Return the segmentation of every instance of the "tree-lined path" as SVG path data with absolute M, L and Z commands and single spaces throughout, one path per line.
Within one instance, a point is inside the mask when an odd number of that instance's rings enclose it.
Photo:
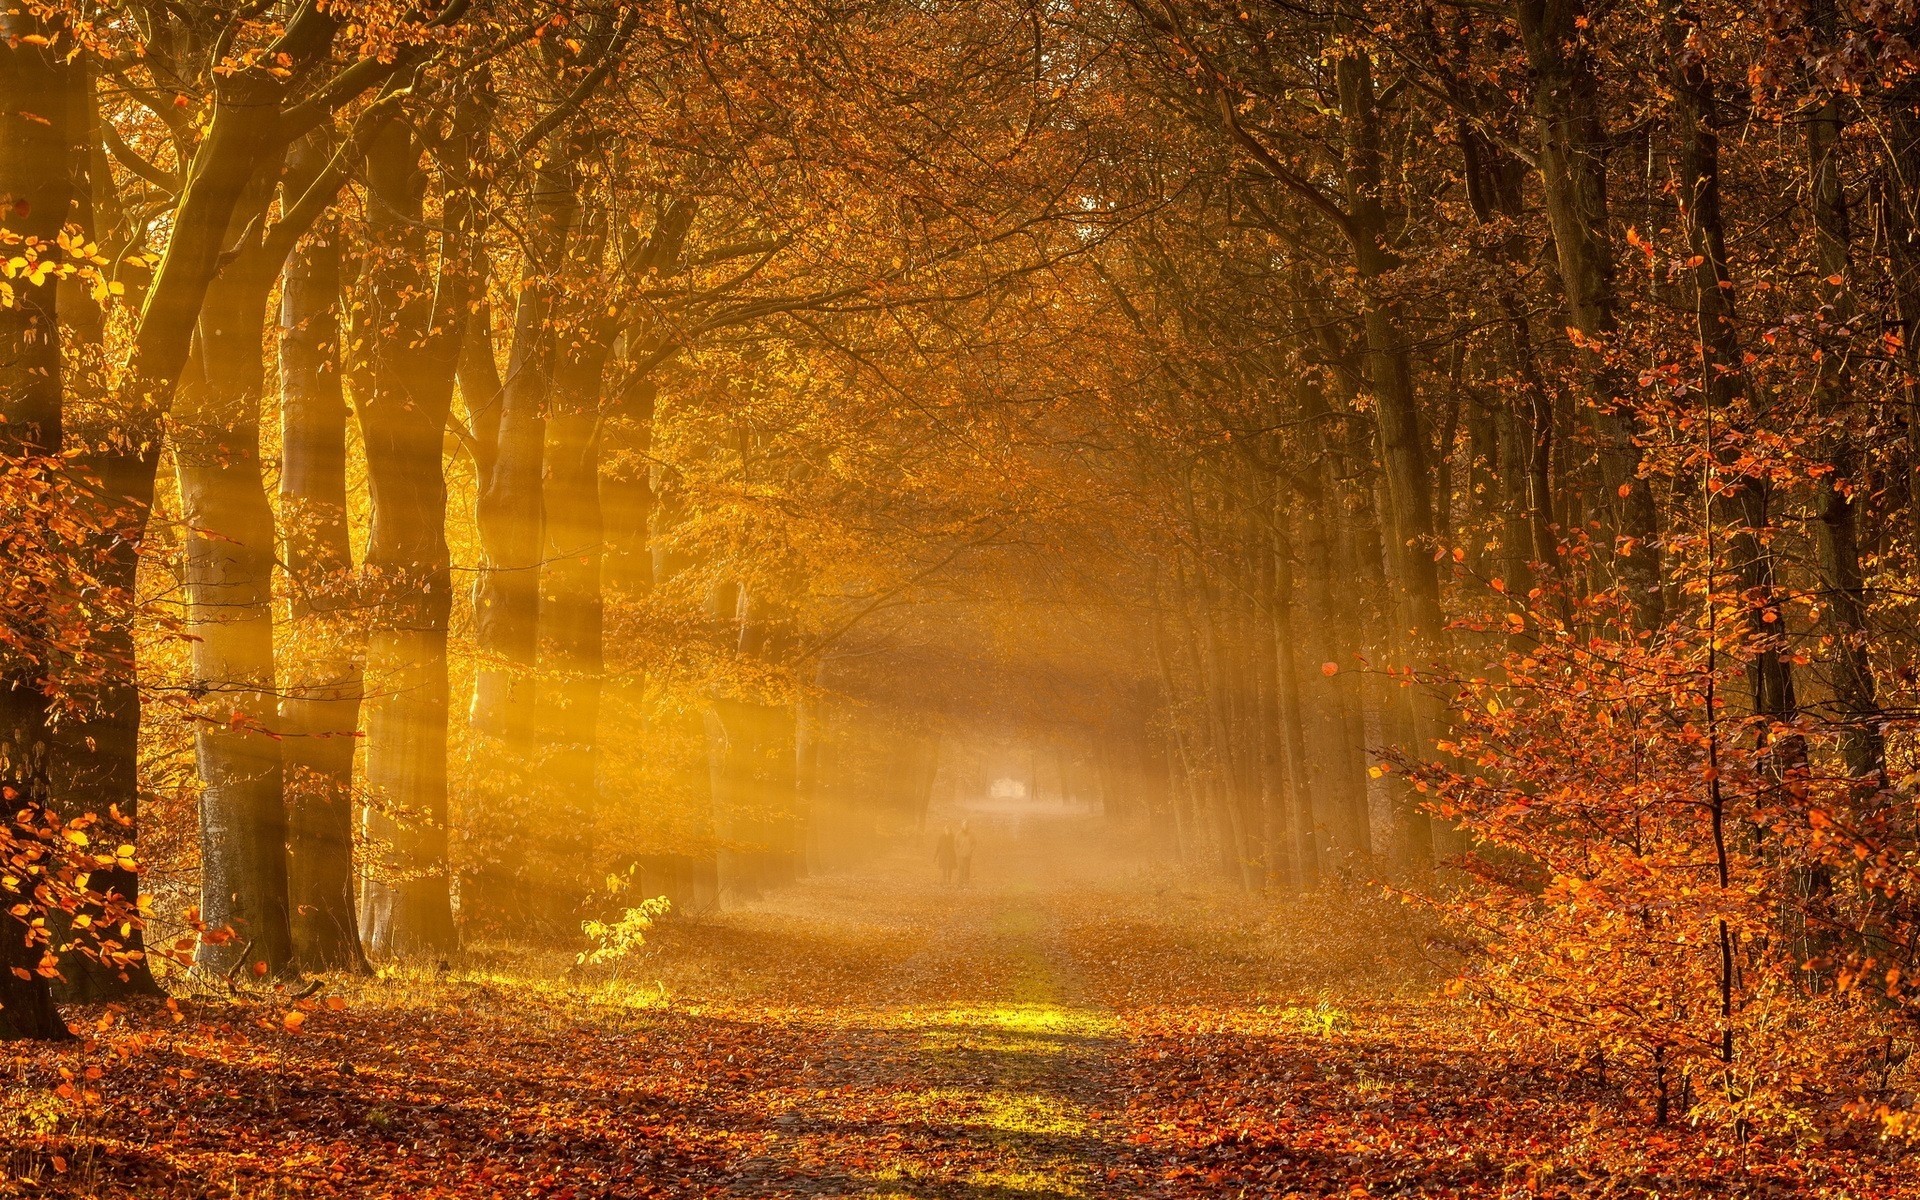
M 1920 814 L 1920 0 L 0 0 L 0 1047 L 1 1191 L 72 1195 L 1741 1196 L 1920 1197 Z

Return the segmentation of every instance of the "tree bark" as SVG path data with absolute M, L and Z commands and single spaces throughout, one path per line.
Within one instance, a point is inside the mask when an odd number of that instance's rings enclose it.
M 381 133 L 367 158 L 371 238 L 353 335 L 364 356 L 354 363 L 354 400 L 366 450 L 373 520 L 362 576 L 370 627 L 366 666 L 366 782 L 370 796 L 362 827 L 369 841 L 390 850 L 385 870 L 365 869 L 361 891 L 361 918 L 369 950 L 379 955 L 441 955 L 456 949 L 448 860 L 447 749 L 449 693 L 447 645 L 451 590 L 442 448 L 459 348 L 472 294 L 471 223 L 475 218 L 471 182 L 448 178 L 437 280 L 429 281 L 422 217 L 425 180 L 413 131 L 398 123 Z M 452 161 L 472 161 L 471 124 L 455 138 Z
M 0 1039 L 68 1037 L 42 970 L 46 933 L 31 922 L 49 915 L 34 886 L 58 866 L 58 844 L 42 836 L 49 797 L 51 664 L 35 651 L 15 649 L 0 657 L 0 848 L 4 849 L 5 882 L 0 882 L 0 952 Z M 27 238 L 51 248 L 71 206 L 75 148 L 70 123 L 77 72 L 65 55 L 66 32 L 23 3 L 0 4 L 0 173 L 0 217 L 11 256 Z M 51 457 L 62 449 L 64 398 L 56 281 L 49 276 L 36 285 L 29 276 L 15 281 L 14 303 L 0 308 L 0 419 L 0 470 L 24 469 L 19 459 Z M 30 646 L 38 618 L 30 612 L 21 614 L 19 632 Z M 29 913 L 24 919 L 11 914 L 23 904 Z
M 1674 95 L 1672 126 L 1680 144 L 1677 160 L 1680 209 L 1693 261 L 1695 314 L 1704 401 L 1720 429 L 1760 428 L 1764 418 L 1757 397 L 1748 394 L 1735 312 L 1735 289 L 1728 270 L 1720 192 L 1720 164 L 1713 84 L 1697 51 L 1690 46 L 1691 17 L 1676 7 L 1668 13 L 1665 33 Z M 1731 523 L 1728 550 L 1745 595 L 1747 624 L 1753 650 L 1748 661 L 1749 687 L 1755 713 L 1785 719 L 1797 708 L 1791 668 L 1783 654 L 1785 614 L 1769 538 L 1773 485 L 1763 472 L 1728 468 L 1732 486 L 1737 513 Z M 1707 448 L 1717 458 L 1725 458 L 1725 446 Z
M 111 554 L 102 569 L 105 583 L 131 591 L 154 493 L 164 417 L 172 404 L 199 322 L 207 292 L 219 272 L 232 229 L 247 225 L 235 215 L 261 161 L 278 156 L 281 107 L 292 85 L 328 55 L 340 18 L 314 5 L 298 8 L 265 61 L 221 76 L 215 85 L 213 114 L 184 174 L 187 182 L 174 207 L 167 249 L 144 294 L 140 316 L 109 404 L 115 423 L 90 435 L 81 464 L 99 479 L 115 504 L 102 537 Z M 107 695 L 88 735 L 96 763 L 86 779 L 76 781 L 72 803 L 119 815 L 131 841 L 138 807 L 139 704 L 128 680 L 126 690 Z M 130 616 L 99 634 L 111 650 L 131 649 Z M 142 987 L 138 975 L 130 975 L 128 985 Z M 262 207 L 270 193 L 255 192 Z
M 589 869 L 599 805 L 599 720 L 604 674 L 602 570 L 606 543 L 601 497 L 602 389 L 612 341 L 611 325 L 583 303 L 571 303 L 565 327 L 569 334 L 555 367 L 546 453 L 545 552 L 541 567 L 540 621 L 544 686 L 540 697 L 545 787 L 553 802 L 547 807 L 548 835 L 544 841 L 555 870 L 557 898 L 578 904 L 591 877 Z M 584 280 L 596 279 L 604 240 L 603 219 L 597 216 L 587 222 L 574 259 Z
M 185 537 L 186 624 L 192 635 L 192 686 L 201 698 L 195 745 L 201 780 L 201 917 L 211 929 L 231 931 L 231 939 L 203 938 L 196 965 L 210 975 L 224 975 L 243 958 L 281 975 L 291 964 L 282 761 L 279 742 L 272 600 L 274 525 L 261 467 L 259 425 L 264 379 L 262 356 L 267 300 L 280 264 L 268 261 L 257 228 L 249 225 L 230 248 L 231 259 L 206 294 L 191 361 L 180 384 L 174 411 L 174 443 Z M 277 157 L 261 165 L 252 187 L 264 193 L 274 186 L 280 165 Z M 242 200 L 239 211 L 262 210 L 265 200 Z
M 137 846 L 139 697 L 131 622 L 109 619 L 89 630 L 91 656 L 106 667 L 70 683 L 82 694 L 54 731 L 48 782 L 54 807 L 67 820 L 90 818 L 101 822 L 99 836 Z M 147 961 L 142 924 L 123 917 L 138 910 L 139 871 L 115 857 L 93 869 L 91 886 L 103 899 L 85 907 L 96 930 L 126 928 L 126 934 L 81 947 L 67 934 L 68 922 L 55 918 L 61 952 L 61 977 L 55 984 L 56 999 L 92 1002 L 161 994 Z M 69 90 L 74 193 L 70 219 L 93 241 L 106 242 L 105 230 L 119 225 L 110 169 L 101 160 L 94 75 L 84 54 L 73 63 Z M 107 354 L 105 313 L 92 295 L 93 281 L 78 274 L 58 284 L 56 302 L 72 376 L 59 380 L 63 393 L 98 401 L 104 394 Z M 130 604 L 135 593 L 134 560 L 116 546 L 113 513 L 93 533 L 87 559 L 115 604 Z M 87 439 L 68 428 L 65 440 L 70 450 Z
M 353 767 L 357 743 L 365 645 L 351 551 L 346 478 L 346 406 L 340 360 L 341 232 L 337 218 L 328 215 L 297 245 L 285 271 L 278 336 L 282 457 L 280 521 L 289 603 L 281 724 L 289 810 L 289 898 L 294 951 L 299 964 L 313 970 L 367 971 L 354 900 Z M 312 136 L 293 149 L 288 194 L 301 192 L 325 161 L 327 144 Z
M 1287 714 L 1281 702 L 1279 672 L 1281 663 L 1278 564 L 1275 550 L 1277 531 L 1272 523 L 1278 515 L 1270 498 L 1265 505 L 1265 520 L 1251 522 L 1245 548 L 1254 565 L 1255 589 L 1251 595 L 1253 634 L 1251 641 L 1255 659 L 1252 672 L 1256 694 L 1251 733 L 1256 743 L 1261 819 L 1262 887 L 1291 891 L 1300 891 L 1301 870 L 1288 835 L 1295 796 L 1287 771 L 1288 760 L 1284 726 Z
M 1344 54 L 1335 65 L 1345 143 L 1344 181 L 1349 217 L 1348 234 L 1364 306 L 1362 320 L 1383 480 L 1380 528 L 1390 591 L 1389 635 L 1399 664 L 1413 668 L 1446 659 L 1449 638 L 1441 608 L 1439 576 L 1434 559 L 1434 505 L 1427 433 L 1422 429 L 1401 302 L 1386 277 L 1401 264 L 1391 245 L 1392 228 L 1384 198 L 1385 177 L 1377 104 L 1369 60 L 1361 54 Z M 1404 827 L 1406 866 L 1417 873 L 1427 870 L 1434 858 L 1458 853 L 1465 843 L 1449 823 L 1431 821 L 1411 798 L 1396 805 L 1396 817 Z M 1444 705 L 1422 687 L 1407 694 L 1404 705 L 1410 718 L 1407 741 L 1394 743 L 1410 754 L 1425 755 L 1446 735 L 1448 721 Z
M 1663 614 L 1657 514 L 1650 486 L 1640 473 L 1640 454 L 1630 416 L 1622 410 L 1626 388 L 1605 357 L 1616 330 L 1615 266 L 1608 225 L 1605 127 L 1588 48 L 1583 0 L 1517 0 L 1516 12 L 1533 77 L 1533 108 L 1540 139 L 1537 163 L 1571 325 L 1580 336 L 1579 352 L 1602 441 L 1602 473 L 1618 575 L 1625 582 L 1643 628 L 1659 624 Z M 1535 421 L 1536 446 L 1541 426 Z
M 1388 214 L 1382 199 L 1382 156 L 1371 68 L 1364 55 L 1349 54 L 1339 58 L 1337 69 L 1342 122 L 1346 135 L 1345 189 L 1351 216 L 1350 240 L 1357 274 L 1365 294 L 1363 319 L 1367 364 L 1389 505 L 1382 528 L 1413 630 L 1422 647 L 1440 648 L 1444 643 L 1437 574 L 1430 553 L 1434 526 L 1432 484 L 1426 436 L 1421 427 L 1400 300 L 1384 291 L 1383 277 L 1400 265 L 1391 247 Z
M 773 861 L 779 849 L 778 819 L 793 793 L 795 758 L 792 710 L 788 707 L 714 697 L 705 713 L 722 898 L 736 900 L 757 898 L 779 879 Z M 921 775 L 909 762 L 893 778 L 904 793 L 898 799 L 903 808 L 912 803 Z M 908 742 L 903 738 L 896 747 L 907 752 Z
M 1833 640 L 1832 689 L 1843 722 L 1838 741 L 1849 775 L 1876 788 L 1885 783 L 1886 751 L 1880 710 L 1869 655 L 1868 593 L 1861 559 L 1858 506 L 1853 495 L 1862 470 L 1858 445 L 1845 417 L 1851 378 L 1848 327 L 1856 315 L 1851 286 L 1851 228 L 1840 158 L 1840 138 L 1844 127 L 1840 97 L 1827 94 L 1806 122 L 1806 146 L 1817 273 L 1823 280 L 1824 319 L 1834 331 L 1822 357 L 1815 386 L 1815 402 L 1829 471 L 1815 479 L 1816 538 L 1827 630 Z M 1813 18 L 1818 35 L 1830 44 L 1835 20 L 1833 0 L 1816 0 Z
M 1334 532 L 1342 524 L 1337 508 L 1337 486 L 1324 447 L 1320 460 L 1301 479 L 1303 591 L 1306 614 L 1303 633 L 1306 660 L 1297 673 L 1302 680 L 1302 701 L 1307 713 L 1304 732 L 1309 790 L 1314 797 L 1311 828 L 1316 860 L 1333 855 L 1364 854 L 1368 847 L 1363 771 L 1357 743 L 1350 739 L 1351 707 L 1358 700 L 1351 682 L 1353 644 L 1341 634 L 1355 626 L 1339 614 L 1352 611 L 1351 597 L 1345 604 L 1334 593 L 1336 577 L 1344 574 Z M 1320 421 L 1331 419 L 1317 393 L 1308 388 L 1302 392 L 1321 414 Z
M 497 401 L 476 406 L 477 395 L 467 399 L 473 421 L 491 426 L 476 432 L 476 441 L 488 450 L 479 457 L 475 517 L 483 552 L 474 583 L 474 646 L 477 662 L 470 715 L 480 792 L 498 812 L 495 862 L 476 871 L 474 902 L 508 923 L 524 920 L 534 900 L 527 855 L 545 817 L 529 802 L 535 791 L 541 557 L 545 548 L 543 486 L 546 427 L 556 359 L 555 292 L 564 285 L 559 270 L 578 214 L 573 179 L 561 164 L 547 160 L 535 172 L 530 204 L 529 255 L 519 285 L 507 371 Z

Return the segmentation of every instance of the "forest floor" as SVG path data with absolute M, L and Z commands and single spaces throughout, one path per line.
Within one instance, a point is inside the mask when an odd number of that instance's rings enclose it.
M 1023 1200 L 1059 1197 L 1341 1196 L 1825 1196 L 1867 1199 L 1920 1194 L 1914 1167 L 1866 1149 L 1808 1151 L 1758 1140 L 1731 1152 L 1685 1130 L 1659 1129 L 1597 1084 L 1490 1049 L 1465 1010 L 1437 996 L 1444 962 L 1428 962 L 1411 924 L 1389 904 L 1278 907 L 1204 893 L 1165 868 L 1103 865 L 1098 837 L 1081 828 L 1056 838 L 984 836 L 978 880 L 967 891 L 941 888 L 918 852 L 802 884 L 743 910 L 665 924 L 621 984 L 568 977 L 561 957 L 481 956 L 445 971 L 338 981 L 300 1005 L 212 998 L 77 1012 L 90 1034 L 69 1047 L 18 1047 L 1 1106 L 9 1195 L 137 1197 L 458 1197 L 833 1196 Z

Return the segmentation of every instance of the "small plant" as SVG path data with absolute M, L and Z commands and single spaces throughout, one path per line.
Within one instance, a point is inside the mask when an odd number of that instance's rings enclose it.
M 638 906 L 627 908 L 618 919 L 610 922 L 591 920 L 582 923 L 582 932 L 597 945 L 578 956 L 577 963 L 584 965 L 597 965 L 609 962 L 617 963 L 644 945 L 646 932 L 651 929 L 657 919 L 669 910 L 671 904 L 664 896 L 642 901 Z
M 56 1132 L 71 1116 L 71 1106 L 62 1097 L 51 1091 L 36 1089 L 26 1092 L 10 1091 L 8 1095 L 9 1121 L 16 1133 L 27 1136 L 44 1137 Z
M 1351 1031 L 1355 1025 L 1350 1015 L 1324 1000 L 1310 1008 L 1296 1006 L 1284 1009 L 1278 1015 L 1282 1020 L 1306 1033 L 1322 1037 L 1329 1037 L 1337 1033 Z
M 611 921 L 589 920 L 582 923 L 582 932 L 594 945 L 577 956 L 575 965 L 599 965 L 611 962 L 615 965 L 614 977 L 618 979 L 620 963 L 645 944 L 645 936 L 659 918 L 670 910 L 670 902 L 664 895 L 642 901 L 638 905 L 625 908 L 619 917 Z M 631 888 L 634 873 L 631 869 L 624 875 L 611 875 L 606 879 L 609 896 L 617 896 Z

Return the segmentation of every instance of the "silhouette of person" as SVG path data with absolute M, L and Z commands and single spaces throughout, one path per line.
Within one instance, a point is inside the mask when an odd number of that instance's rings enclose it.
M 942 830 L 936 845 L 935 861 L 940 871 L 943 885 L 953 884 L 957 861 L 956 854 L 955 837 L 951 827 L 947 827 Z
M 962 888 L 970 885 L 972 865 L 975 848 L 975 840 L 970 828 L 970 822 L 963 821 L 954 846 L 956 859 L 958 883 Z

